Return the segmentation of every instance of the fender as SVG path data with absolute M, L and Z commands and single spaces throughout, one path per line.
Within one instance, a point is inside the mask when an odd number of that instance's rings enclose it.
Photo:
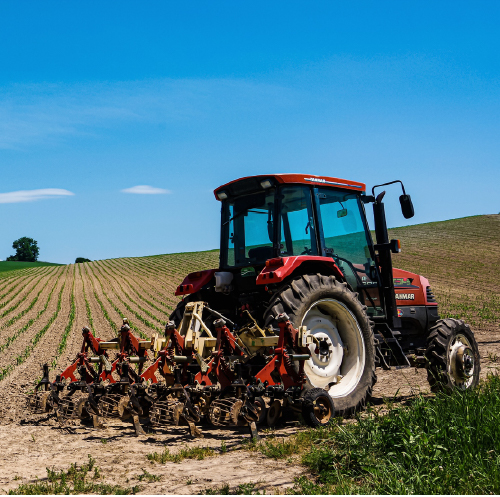
M 187 295 L 195 293 L 200 290 L 204 286 L 213 278 L 214 274 L 217 270 L 215 269 L 211 269 L 209 270 L 199 271 L 188 274 L 184 279 L 181 285 L 178 286 L 175 293 L 175 296 Z
M 303 255 L 305 256 L 295 256 L 274 258 L 266 261 L 266 265 L 257 277 L 256 282 L 257 285 L 263 285 L 277 283 L 281 282 L 290 275 L 303 264 L 307 262 L 312 262 L 325 265 L 334 271 L 335 276 L 343 281 L 345 279 L 343 274 L 332 258 L 328 257 Z

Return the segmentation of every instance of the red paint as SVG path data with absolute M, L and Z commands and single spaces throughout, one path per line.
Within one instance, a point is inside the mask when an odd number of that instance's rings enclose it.
M 194 272 L 187 275 L 184 279 L 181 285 L 178 286 L 175 294 L 176 296 L 192 294 L 200 290 L 204 286 L 212 279 L 216 269 L 207 270 Z
M 266 179 L 273 179 L 280 184 L 287 184 L 291 183 L 296 184 L 314 185 L 322 187 L 333 187 L 362 192 L 366 191 L 366 185 L 363 183 L 332 177 L 320 176 L 309 174 L 271 174 L 269 175 L 264 175 L 244 177 L 227 183 L 217 188 L 214 192 L 216 198 L 218 201 L 217 193 L 226 187 L 239 181 L 254 177 L 262 181 Z
M 259 285 L 277 283 L 282 281 L 296 270 L 299 266 L 305 262 L 314 262 L 324 264 L 334 271 L 335 276 L 340 279 L 344 280 L 344 275 L 332 259 L 328 257 L 314 256 L 294 256 L 271 259 L 266 262 L 266 267 L 257 275 L 256 284 Z M 271 265 L 272 263 L 276 265 Z
M 399 269 L 393 268 L 393 278 L 412 279 L 412 286 L 419 287 L 417 288 L 408 287 L 395 285 L 396 302 L 398 307 L 411 306 L 437 306 L 437 302 L 428 302 L 426 290 L 429 285 L 429 281 L 424 277 L 417 274 Z M 397 296 L 401 294 L 414 294 L 414 299 L 399 299 Z

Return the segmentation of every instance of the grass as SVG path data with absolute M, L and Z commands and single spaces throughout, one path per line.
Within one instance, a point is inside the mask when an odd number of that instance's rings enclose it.
M 343 425 L 339 423 L 327 429 L 306 430 L 284 440 L 275 438 L 256 444 L 253 448 L 272 458 L 283 459 L 295 454 L 316 478 L 298 477 L 291 493 L 302 494 L 499 494 L 500 487 L 500 376 L 492 375 L 475 390 L 448 394 L 439 394 L 435 397 L 416 397 L 410 405 L 393 407 L 383 416 L 372 410 L 358 418 L 356 423 Z
M 34 483 L 22 484 L 16 489 L 9 491 L 9 495 L 35 495 L 74 494 L 93 494 L 110 495 L 108 494 L 123 495 L 136 494 L 141 488 L 138 486 L 126 488 L 118 485 L 112 485 L 101 482 L 97 482 L 101 477 L 100 469 L 95 464 L 95 460 L 89 455 L 89 461 L 80 466 L 76 463 L 72 464 L 67 471 L 57 471 L 47 468 L 47 478 L 42 480 L 38 480 Z
M 214 450 L 208 447 L 196 447 L 188 448 L 187 446 L 174 454 L 171 454 L 169 449 L 167 448 L 161 453 L 154 452 L 154 453 L 147 454 L 147 458 L 150 462 L 163 464 L 169 462 L 179 463 L 185 459 L 193 459 L 202 460 L 206 457 L 212 456 L 216 454 Z
M 38 261 L 34 262 L 14 261 L 0 261 L 0 272 L 10 271 L 15 270 L 29 268 L 33 267 L 54 266 L 60 266 L 64 264 L 53 263 Z
M 202 490 L 198 495 L 265 495 L 265 490 L 261 494 L 258 490 L 255 483 L 251 482 L 250 483 L 242 484 L 238 485 L 232 489 L 230 488 L 229 484 L 224 484 L 220 486 L 216 487 L 209 487 Z

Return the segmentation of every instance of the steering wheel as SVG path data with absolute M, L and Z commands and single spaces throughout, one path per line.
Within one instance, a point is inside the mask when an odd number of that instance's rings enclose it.
M 304 247 L 305 250 L 299 255 L 310 255 L 312 252 L 312 248 L 310 248 Z

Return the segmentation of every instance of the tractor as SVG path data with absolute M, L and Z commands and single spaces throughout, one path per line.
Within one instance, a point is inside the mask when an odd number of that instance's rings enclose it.
M 316 398 L 328 393 L 338 414 L 348 416 L 364 408 L 372 393 L 378 366 L 385 369 L 415 367 L 426 368 L 431 391 L 473 388 L 478 383 L 480 367 L 478 347 L 472 329 L 460 319 L 440 319 L 437 302 L 425 277 L 392 266 L 392 255 L 401 251 L 400 240 L 389 240 L 383 200 L 385 191 L 376 194 L 375 189 L 398 183 L 402 189 L 400 201 L 403 216 L 408 219 L 414 216 L 412 201 L 399 180 L 374 186 L 369 195 L 363 183 L 330 177 L 298 174 L 274 174 L 246 177 L 224 184 L 214 191 L 216 199 L 221 202 L 220 262 L 218 268 L 193 272 L 185 277 L 175 294 L 183 297 L 171 317 L 171 328 L 181 326 L 186 309 L 202 303 L 199 319 L 207 331 L 207 337 L 224 335 L 221 322 L 230 323 L 235 337 L 232 351 L 226 352 L 227 368 L 233 370 L 236 385 L 252 385 L 263 383 L 258 377 L 267 378 L 265 395 Z M 279 362 L 275 351 L 285 354 L 288 368 L 293 367 L 299 376 L 304 377 L 304 387 L 288 393 L 272 368 L 263 376 L 266 366 Z M 200 381 L 200 359 L 184 366 L 187 381 L 197 385 L 215 384 L 220 377 L 209 372 Z M 305 340 L 287 354 L 285 341 L 280 341 L 287 328 L 295 340 Z M 373 241 L 365 209 L 367 203 L 373 206 L 375 241 Z M 217 356 L 208 350 L 207 357 Z

